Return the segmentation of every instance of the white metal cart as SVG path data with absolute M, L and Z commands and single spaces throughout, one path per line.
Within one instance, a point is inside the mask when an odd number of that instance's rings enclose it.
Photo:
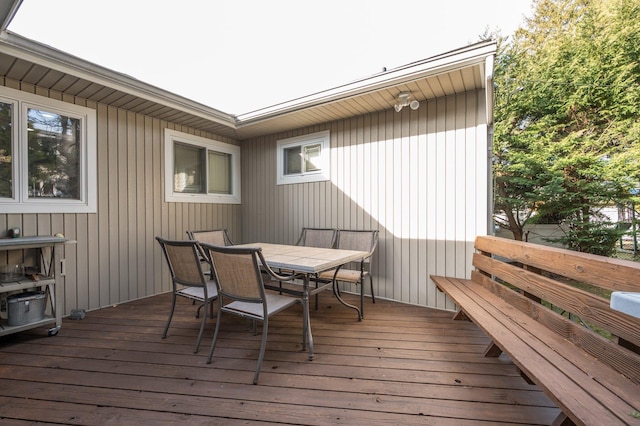
M 61 266 L 60 258 L 62 245 L 67 241 L 64 237 L 48 236 L 35 236 L 31 237 L 7 238 L 0 239 L 0 252 L 18 251 L 18 253 L 8 253 L 4 259 L 8 259 L 15 255 L 23 259 L 27 250 L 35 250 L 38 254 L 39 266 L 37 275 L 33 276 L 29 275 L 22 276 L 17 279 L 4 282 L 0 282 L 0 298 L 14 292 L 40 289 L 44 290 L 48 297 L 50 305 L 43 319 L 20 325 L 9 325 L 7 319 L 0 319 L 0 336 L 18 332 L 46 325 L 53 325 L 48 331 L 50 336 L 56 335 L 61 327 L 62 321 L 62 315 L 63 287 L 61 273 L 57 269 Z

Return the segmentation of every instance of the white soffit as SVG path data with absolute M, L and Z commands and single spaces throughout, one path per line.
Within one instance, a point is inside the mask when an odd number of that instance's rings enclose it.
M 486 69 L 487 59 L 495 56 L 496 42 L 482 42 L 393 69 L 331 89 L 237 116 L 237 129 L 239 137 L 243 139 L 290 129 L 392 108 L 400 91 L 411 92 L 412 98 L 421 101 L 484 88 L 487 75 Z

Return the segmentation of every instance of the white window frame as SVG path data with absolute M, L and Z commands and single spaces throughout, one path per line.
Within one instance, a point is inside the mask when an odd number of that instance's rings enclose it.
M 165 201 L 172 202 L 205 203 L 230 204 L 241 204 L 241 190 L 240 147 L 238 146 L 165 128 L 164 134 L 165 156 Z M 231 155 L 232 180 L 231 185 L 231 194 L 201 193 L 186 193 L 174 192 L 174 144 L 176 143 L 198 147 Z M 207 171 L 206 181 L 208 182 L 208 167 L 206 167 Z
M 277 142 L 277 185 L 317 182 L 330 180 L 330 130 L 279 140 Z M 299 146 L 302 147 L 315 144 L 321 144 L 320 169 L 314 171 L 289 174 L 284 174 L 285 154 L 285 150 L 291 148 Z
M 12 136 L 12 190 L 13 196 L 9 198 L 0 198 L 0 210 L 4 213 L 97 213 L 97 124 L 96 111 L 93 109 L 9 88 L 4 86 L 0 86 L 0 101 L 12 104 L 12 125 L 14 129 Z M 81 120 L 79 175 L 81 180 L 79 199 L 54 198 L 28 198 L 28 147 L 27 112 L 29 108 L 37 109 Z

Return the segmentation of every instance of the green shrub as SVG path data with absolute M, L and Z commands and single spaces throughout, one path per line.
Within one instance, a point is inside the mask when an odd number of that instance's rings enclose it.
M 606 221 L 598 222 L 572 222 L 569 226 L 568 230 L 565 236 L 551 239 L 548 241 L 558 242 L 565 245 L 569 249 L 580 252 L 589 253 L 609 257 L 613 257 L 617 250 L 616 246 L 621 236 L 624 232 L 617 228 L 610 222 Z

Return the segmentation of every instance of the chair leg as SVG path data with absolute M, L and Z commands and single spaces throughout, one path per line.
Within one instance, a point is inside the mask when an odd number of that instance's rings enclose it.
M 197 340 L 196 345 L 194 352 L 194 354 L 198 352 L 199 350 L 200 343 L 202 338 L 206 323 L 207 318 L 206 311 L 207 310 L 205 307 L 202 317 L 201 325 Z
M 165 327 L 162 337 L 164 339 L 165 339 L 174 313 L 176 302 L 176 295 L 174 291 L 173 296 L 173 298 L 171 307 L 168 320 Z
M 361 321 L 363 317 L 361 309 L 356 306 L 350 304 L 345 301 L 341 296 L 339 287 L 338 282 L 334 280 L 333 283 L 332 287 L 333 293 L 337 300 L 343 305 L 356 311 L 358 315 L 358 320 Z
M 206 306 L 210 304 L 210 316 L 212 320 L 214 318 L 213 309 L 213 305 L 212 301 L 208 303 L 206 302 L 202 303 L 198 308 L 196 314 L 196 318 L 199 318 L 200 316 L 200 310 L 204 307 L 205 307 L 204 312 L 205 310 L 205 317 L 206 315 Z M 193 300 L 194 305 L 195 304 L 195 300 Z
M 221 312 L 222 314 L 221 306 L 219 306 L 214 334 L 213 340 L 211 345 L 209 354 L 207 360 L 207 364 L 210 364 L 212 360 L 213 353 L 217 342 L 221 320 Z
M 254 374 L 253 385 L 257 384 L 261 366 L 264 356 L 265 351 L 268 332 L 268 317 L 266 317 L 263 322 L 263 326 L 261 344 L 255 375 Z

